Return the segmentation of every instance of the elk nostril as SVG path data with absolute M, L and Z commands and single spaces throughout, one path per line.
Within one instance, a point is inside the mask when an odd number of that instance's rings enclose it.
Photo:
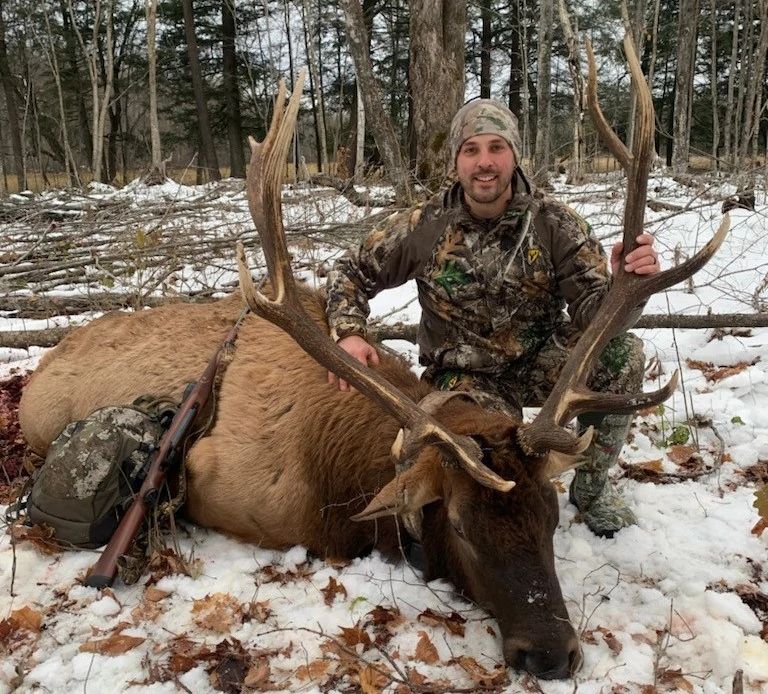
M 572 653 L 560 653 L 547 649 L 529 651 L 525 655 L 524 669 L 534 675 L 542 679 L 560 679 L 567 678 L 571 675 L 572 657 Z

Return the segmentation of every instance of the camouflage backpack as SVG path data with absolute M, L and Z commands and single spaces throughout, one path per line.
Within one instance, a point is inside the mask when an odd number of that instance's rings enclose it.
M 76 547 L 93 548 L 106 544 L 115 531 L 120 519 L 144 480 L 151 456 L 177 409 L 175 403 L 143 396 L 127 407 L 107 407 L 97 410 L 84 419 L 69 424 L 51 444 L 44 463 L 34 478 L 26 504 L 27 522 L 52 526 L 57 540 Z

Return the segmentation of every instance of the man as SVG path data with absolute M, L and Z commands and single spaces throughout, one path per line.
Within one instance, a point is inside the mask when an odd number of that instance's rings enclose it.
M 522 407 L 540 405 L 553 386 L 574 340 L 591 320 L 610 284 L 607 258 L 588 224 L 571 209 L 534 189 L 518 165 L 521 149 L 516 117 L 504 105 L 486 98 L 464 104 L 451 125 L 450 144 L 457 182 L 415 210 L 393 215 L 367 237 L 356 252 L 351 251 L 336 262 L 329 276 L 327 313 L 332 335 L 343 349 L 363 363 L 378 364 L 376 350 L 365 340 L 368 300 L 380 291 L 416 278 L 422 314 L 418 340 L 424 377 L 443 390 L 477 389 L 502 399 L 510 411 L 522 413 Z M 635 521 L 635 516 L 609 481 L 608 470 L 616 461 L 629 429 L 631 416 L 594 414 L 579 416 L 579 427 L 595 426 L 595 435 L 571 484 L 570 498 L 593 533 L 608 537 Z M 593 389 L 604 392 L 625 393 L 642 391 L 644 358 L 640 339 L 623 332 L 605 348 L 589 382 Z M 641 274 L 658 273 L 659 265 L 650 234 L 637 238 L 638 246 L 625 260 L 624 270 Z M 623 244 L 614 245 L 610 263 L 617 272 Z M 632 327 L 643 308 L 638 306 L 624 328 Z

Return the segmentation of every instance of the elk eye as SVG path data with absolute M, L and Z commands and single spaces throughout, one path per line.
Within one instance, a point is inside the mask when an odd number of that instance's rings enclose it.
M 454 531 L 461 539 L 466 539 L 466 535 L 464 530 L 460 523 L 456 522 L 452 522 L 451 524 Z

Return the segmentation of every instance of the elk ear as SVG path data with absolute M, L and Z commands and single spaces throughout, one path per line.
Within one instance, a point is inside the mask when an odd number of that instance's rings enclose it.
M 389 515 L 401 515 L 416 513 L 425 505 L 442 497 L 443 472 L 436 455 L 422 455 L 414 465 L 397 476 L 380 491 L 362 512 L 351 517 L 352 521 L 366 521 Z

